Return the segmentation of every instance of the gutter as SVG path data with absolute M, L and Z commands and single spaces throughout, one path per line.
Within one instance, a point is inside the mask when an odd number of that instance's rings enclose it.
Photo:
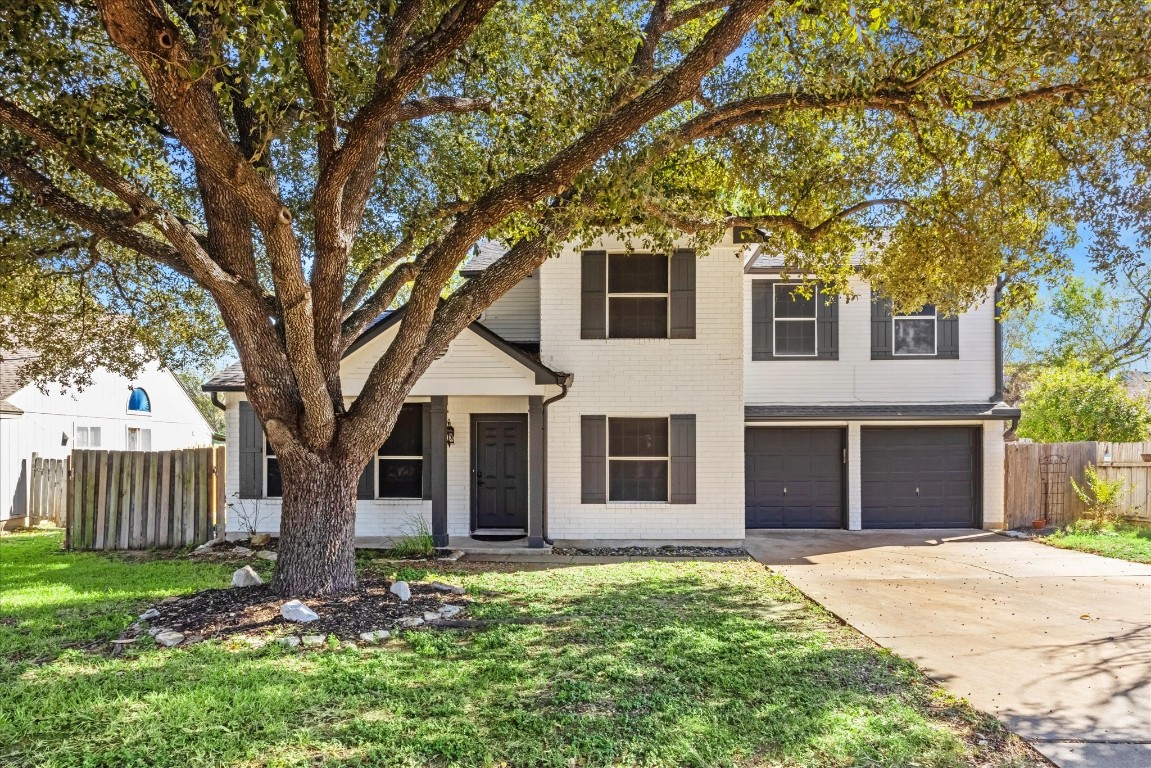
M 223 411 L 226 411 L 226 406 L 219 398 L 219 392 L 214 389 L 211 393 L 211 401 L 215 407 Z
M 570 387 L 574 380 L 574 374 L 568 373 L 558 378 L 556 383 L 562 388 L 562 392 L 551 398 L 544 400 L 541 405 L 542 413 L 543 440 L 542 485 L 542 536 L 544 543 L 548 546 L 552 546 L 553 542 L 548 535 L 548 492 L 547 487 L 548 437 L 548 422 L 547 417 L 549 405 L 565 398 L 568 394 Z

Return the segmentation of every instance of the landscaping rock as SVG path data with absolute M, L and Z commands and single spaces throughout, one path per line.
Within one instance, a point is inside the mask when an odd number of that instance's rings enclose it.
M 275 551 L 263 550 L 256 553 L 257 558 L 269 561 L 274 562 L 278 559 L 278 555 Z
M 391 635 L 390 631 L 379 629 L 366 632 L 360 633 L 359 637 L 361 641 L 369 643 L 376 643 L 388 639 Z
M 390 586 L 389 591 L 394 594 L 403 602 L 409 601 L 411 597 L 410 587 L 406 581 L 397 581 Z
M 267 533 L 256 533 L 251 536 L 249 542 L 252 546 L 265 546 L 270 543 L 272 536 Z
M 278 638 L 274 641 L 278 644 L 286 646 L 290 648 L 297 648 L 300 644 L 300 638 L 295 636 L 288 636 L 284 637 Z
M 243 556 L 249 556 L 253 554 L 253 550 L 249 548 L 241 546 L 235 546 L 231 551 L 232 554 Z
M 151 621 L 155 619 L 160 617 L 160 612 L 155 608 L 150 608 L 140 615 L 139 618 L 142 621 Z
M 441 619 L 441 614 L 438 612 L 425 611 L 423 614 L 423 618 L 425 622 L 430 622 L 437 621 Z
M 298 600 L 292 600 L 285 603 L 281 606 L 280 613 L 283 618 L 289 621 L 301 623 L 307 623 L 319 619 L 319 616 L 310 608 Z
M 302 645 L 306 647 L 317 647 L 325 644 L 326 638 L 324 635 L 306 635 L 302 637 Z
M 185 639 L 185 635 L 179 632 L 169 630 L 165 630 L 155 634 L 155 639 L 157 643 L 166 647 L 173 647 L 182 643 Z
M 439 616 L 444 619 L 450 619 L 458 615 L 464 611 L 463 607 L 461 606 L 450 604 L 446 604 L 439 609 Z
M 357 650 L 358 646 L 355 641 L 350 640 L 346 640 L 341 643 L 341 647 L 346 650 Z
M 160 604 L 164 605 L 173 603 L 179 600 L 181 596 L 175 595 L 171 595 L 164 598 L 160 601 Z
M 465 590 L 462 586 L 451 585 L 437 581 L 432 581 L 430 587 L 438 591 L 459 595 L 465 594 Z
M 448 562 L 456 562 L 465 555 L 465 550 L 452 550 L 450 553 L 444 556 L 437 558 L 438 560 Z
M 407 628 L 411 628 L 423 625 L 425 623 L 423 618 L 417 617 L 406 617 L 400 619 L 398 623 L 401 626 Z
M 162 627 L 153 627 L 148 629 L 148 634 L 153 637 L 157 636 L 157 635 L 166 630 Z
M 232 581 L 232 587 L 242 587 L 257 586 L 263 584 L 263 581 L 257 572 L 250 566 L 245 566 L 233 572 Z
M 217 540 L 211 540 L 195 548 L 191 554 L 194 555 L 206 554 L 211 553 L 217 543 Z

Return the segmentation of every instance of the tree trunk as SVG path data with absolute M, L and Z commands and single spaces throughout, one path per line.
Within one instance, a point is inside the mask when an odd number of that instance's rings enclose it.
M 356 588 L 354 532 L 357 479 L 360 471 L 341 463 L 311 458 L 303 460 L 280 457 L 283 488 L 279 549 L 274 585 L 277 593 L 285 596 L 324 595 Z

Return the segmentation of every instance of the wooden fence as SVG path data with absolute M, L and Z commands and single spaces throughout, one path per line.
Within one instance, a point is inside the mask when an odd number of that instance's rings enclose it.
M 33 452 L 28 475 L 27 496 L 27 506 L 28 524 L 32 525 L 45 520 L 63 526 L 66 522 L 68 459 L 46 459 Z
M 1077 442 L 1072 443 L 1032 444 L 1015 443 L 1006 445 L 1005 470 L 1005 525 L 1009 528 L 1030 526 L 1032 519 L 1046 519 L 1049 525 L 1061 526 L 1079 519 L 1086 512 L 1086 506 L 1073 490 L 1071 479 L 1084 488 L 1085 480 L 1084 470 L 1088 464 L 1095 465 L 1103 479 L 1123 478 L 1128 489 L 1120 503 L 1119 514 L 1125 517 L 1151 521 L 1151 463 L 1142 462 L 1141 453 L 1151 453 L 1151 443 L 1127 443 Z M 1041 468 L 1041 459 L 1051 456 L 1061 456 L 1067 459 L 1066 473 L 1059 483 L 1045 488 Z M 1110 452 L 1111 464 L 1105 464 L 1104 459 Z M 1061 506 L 1054 502 L 1061 494 L 1063 502 Z
M 67 494 L 68 504 L 66 547 L 98 550 L 166 548 L 200 544 L 212 539 L 223 526 L 225 503 L 224 472 L 224 447 L 153 452 L 88 450 L 73 450 Z

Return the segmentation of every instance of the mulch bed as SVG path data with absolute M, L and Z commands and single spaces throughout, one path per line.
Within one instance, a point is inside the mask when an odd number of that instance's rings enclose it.
M 665 545 L 660 547 L 646 547 L 632 546 L 628 547 L 560 548 L 553 549 L 553 554 L 564 556 L 629 557 L 689 557 L 698 558 L 721 557 L 748 557 L 747 552 L 741 548 L 724 547 L 684 546 Z
M 273 593 L 270 585 L 208 590 L 166 601 L 153 606 L 161 615 L 146 622 L 138 622 L 121 636 L 121 641 L 148 634 L 149 627 L 173 630 L 184 634 L 189 642 L 238 636 L 261 638 L 290 635 L 332 635 L 345 640 L 358 640 L 360 633 L 400 628 L 403 619 L 423 618 L 424 612 L 438 612 L 446 603 L 467 607 L 467 601 L 463 596 L 437 590 L 428 584 L 410 583 L 411 599 L 405 603 L 389 591 L 390 580 L 364 578 L 356 591 L 335 596 L 303 599 L 302 602 L 318 614 L 320 618 L 305 624 L 286 621 L 279 612 L 286 599 Z M 424 626 L 434 627 L 441 622 L 431 621 Z

